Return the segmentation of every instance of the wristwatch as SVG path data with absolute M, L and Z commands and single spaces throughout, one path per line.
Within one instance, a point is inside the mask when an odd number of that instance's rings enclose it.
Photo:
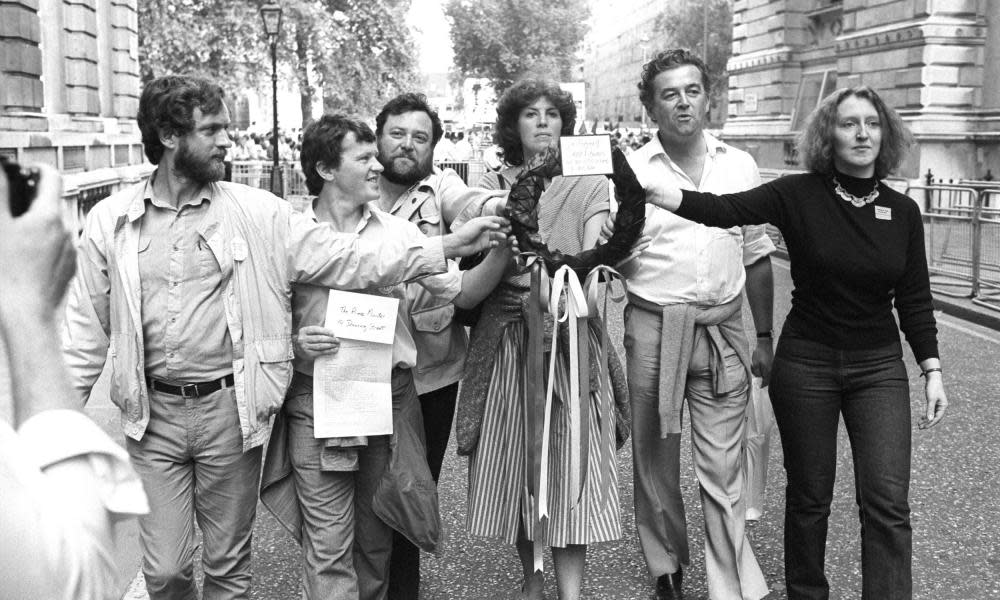
M 756 334 L 757 339 L 772 339 L 772 330 L 769 330 L 765 331 L 758 331 Z

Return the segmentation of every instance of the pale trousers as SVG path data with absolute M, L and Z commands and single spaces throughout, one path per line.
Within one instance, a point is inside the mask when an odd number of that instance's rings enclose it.
M 735 391 L 719 398 L 714 393 L 709 365 L 710 345 L 702 327 L 695 334 L 694 348 L 687 375 L 685 395 L 690 415 L 693 465 L 699 483 L 705 526 L 705 567 L 710 599 L 715 600 L 755 600 L 768 594 L 767 584 L 745 535 L 745 512 L 741 466 L 749 385 L 745 369 L 734 350 L 728 347 L 723 352 L 727 376 Z M 677 571 L 679 567 L 690 563 L 685 514 L 679 479 L 680 434 L 661 435 L 659 412 L 659 380 L 662 319 L 660 314 L 631 305 L 626 310 L 625 331 L 628 383 L 632 408 L 635 514 L 639 540 L 649 572 L 654 577 Z
M 297 499 L 302 516 L 302 533 L 303 559 L 301 597 L 306 600 L 383 600 L 387 597 L 390 559 L 393 545 L 393 529 L 373 513 L 372 502 L 378 484 L 390 462 L 390 435 L 368 436 L 368 445 L 359 450 L 359 469 L 355 471 L 321 471 L 321 456 L 324 451 L 324 440 L 314 438 L 313 397 L 311 393 L 289 396 L 282 410 L 288 425 L 288 439 Z M 392 380 L 392 406 L 395 414 L 419 402 L 409 369 L 394 369 Z M 408 410 L 418 418 L 420 410 Z M 418 431 L 423 424 L 416 423 Z
M 141 440 L 127 439 L 127 447 L 132 463 L 143 481 L 150 505 L 150 513 L 139 518 L 140 540 L 144 556 L 142 568 L 150 600 L 196 600 L 198 593 L 193 572 L 195 519 L 203 534 L 202 561 L 204 572 L 203 596 L 205 600 L 244 599 L 248 597 L 251 580 L 251 537 L 257 502 L 257 490 L 261 466 L 261 447 L 243 453 L 241 431 L 233 388 L 225 388 L 201 397 L 185 398 L 150 390 L 150 422 Z

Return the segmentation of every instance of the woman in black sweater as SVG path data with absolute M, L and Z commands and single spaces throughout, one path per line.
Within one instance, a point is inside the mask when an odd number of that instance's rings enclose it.
M 810 173 L 787 176 L 742 193 L 721 196 L 647 186 L 647 201 L 688 219 L 720 228 L 769 222 L 780 229 L 787 244 L 793 282 L 792 302 L 774 358 L 770 394 L 781 436 L 787 480 L 785 526 L 785 564 L 788 599 L 827 599 L 830 592 L 824 569 L 827 524 L 835 477 L 838 420 L 843 415 L 852 448 L 862 539 L 863 599 L 910 599 L 912 539 L 908 501 L 911 445 L 909 392 L 899 335 L 902 330 L 925 378 L 926 407 L 918 427 L 931 427 L 942 419 L 947 403 L 942 380 L 920 212 L 915 202 L 879 181 L 898 167 L 911 138 L 897 114 L 885 105 L 874 90 L 864 86 L 838 90 L 825 99 L 813 114 L 800 142 L 800 152 Z M 898 329 L 892 311 L 894 305 L 899 317 Z

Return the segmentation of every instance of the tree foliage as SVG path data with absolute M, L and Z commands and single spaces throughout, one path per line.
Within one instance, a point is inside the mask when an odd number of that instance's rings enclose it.
M 255 87 L 263 80 L 265 74 L 259 65 L 265 64 L 266 52 L 263 28 L 257 11 L 261 3 L 229 0 L 144 0 L 138 3 L 139 47 L 140 74 L 143 83 L 167 74 L 199 74 L 217 81 L 227 89 L 239 87 Z
M 568 80 L 576 59 L 575 55 L 585 35 L 589 6 L 585 0 L 448 0 L 443 10 L 450 23 L 456 68 L 464 76 L 484 77 L 490 80 L 498 95 L 520 77 L 531 75 L 561 80 Z
M 667 4 L 656 20 L 653 39 L 666 39 L 669 46 L 688 48 L 700 56 L 706 63 L 712 83 L 712 106 L 724 103 L 728 79 L 725 67 L 731 54 L 732 40 L 732 23 L 731 0 L 676 0 Z M 707 51 L 705 41 L 705 22 L 707 16 Z
M 325 110 L 367 115 L 373 113 L 393 87 L 412 83 L 417 62 L 410 51 L 413 44 L 404 18 L 410 0 L 281 0 L 284 9 L 282 28 L 278 41 L 279 78 L 295 77 L 298 85 L 303 124 L 311 120 L 314 98 L 323 97 Z M 139 5 L 140 70 L 143 82 L 168 73 L 196 73 L 215 80 L 232 93 L 247 90 L 270 94 L 270 53 L 259 12 L 266 0 L 143 0 Z

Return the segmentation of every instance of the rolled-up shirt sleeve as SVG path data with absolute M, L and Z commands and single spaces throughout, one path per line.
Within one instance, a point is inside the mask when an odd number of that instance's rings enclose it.
M 743 239 L 743 244 L 742 253 L 744 266 L 748 266 L 755 263 L 759 260 L 774 253 L 776 248 L 772 240 L 766 230 L 767 225 L 749 225 L 742 227 Z
M 120 518 L 149 512 L 141 482 L 129 463 L 126 452 L 81 412 L 70 410 L 54 410 L 41 413 L 27 420 L 16 434 L 5 422 L 0 424 L 0 529 L 7 550 L 0 559 L 0 581 L 4 582 L 4 596 L 84 600 L 109 598 L 120 590 L 112 590 L 116 568 L 113 559 L 113 523 Z

